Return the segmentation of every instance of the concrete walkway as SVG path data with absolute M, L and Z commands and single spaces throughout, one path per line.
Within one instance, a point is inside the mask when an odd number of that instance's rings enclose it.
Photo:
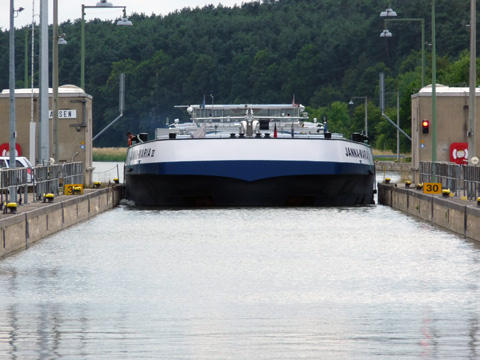
M 16 213 L 7 212 L 6 214 L 0 212 L 0 259 L 18 251 L 23 250 L 28 248 L 30 244 L 66 228 L 88 219 L 98 214 L 113 208 L 118 205 L 123 196 L 123 185 L 114 185 L 98 189 L 84 189 L 84 194 L 80 195 L 66 195 L 56 196 L 52 202 L 48 202 L 38 201 L 18 206 Z
M 16 215 L 47 207 L 58 203 L 65 202 L 71 200 L 76 197 L 87 196 L 101 189 L 84 189 L 84 195 L 61 195 L 55 196 L 52 202 L 47 201 L 45 202 L 42 200 L 38 200 L 35 202 L 32 201 L 32 194 L 29 194 L 29 203 L 27 204 L 18 205 L 17 208 L 16 213 L 11 213 L 9 209 L 5 214 L 4 208 L 0 213 L 0 228 L 3 220 Z

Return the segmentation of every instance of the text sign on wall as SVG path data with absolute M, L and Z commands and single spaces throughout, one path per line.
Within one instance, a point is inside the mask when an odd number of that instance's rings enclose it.
M 76 110 L 58 110 L 58 118 L 61 119 L 73 119 L 77 118 Z M 53 110 L 49 110 L 49 117 L 50 119 L 53 118 Z
M 429 194 L 441 194 L 442 192 L 442 184 L 440 183 L 424 183 L 423 187 L 424 193 Z

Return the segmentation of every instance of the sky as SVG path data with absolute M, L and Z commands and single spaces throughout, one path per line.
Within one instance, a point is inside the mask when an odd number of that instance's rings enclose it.
M 107 0 L 115 6 L 126 6 L 127 14 L 132 13 L 144 13 L 148 15 L 154 14 L 159 15 L 167 15 L 168 13 L 188 7 L 194 8 L 212 4 L 216 6 L 220 3 L 224 6 L 232 6 L 252 1 L 253 0 L 150 0 Z M 39 23 L 40 5 L 40 0 L 14 0 L 14 9 L 24 8 L 14 20 L 16 29 L 17 28 L 32 24 L 32 13 L 37 25 Z M 81 5 L 94 6 L 100 0 L 58 0 L 58 4 L 59 24 L 68 20 L 73 20 L 81 18 Z M 122 14 L 122 9 L 87 9 L 85 19 L 87 20 L 98 18 L 105 20 L 112 20 L 120 18 Z M 10 29 L 10 0 L 0 0 L 0 27 L 4 30 Z M 48 0 L 49 16 L 49 24 L 53 23 L 53 0 Z

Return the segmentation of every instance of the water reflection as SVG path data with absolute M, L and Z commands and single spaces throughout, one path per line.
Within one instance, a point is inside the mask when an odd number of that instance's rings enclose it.
M 381 206 L 354 208 L 140 210 L 122 206 L 52 237 L 0 263 L 0 358 L 11 359 L 283 359 L 301 358 L 326 359 L 475 359 L 478 353 L 480 251 L 477 245 Z

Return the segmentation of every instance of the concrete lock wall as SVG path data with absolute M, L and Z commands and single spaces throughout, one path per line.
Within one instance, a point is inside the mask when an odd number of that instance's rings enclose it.
M 84 195 L 76 196 L 65 196 L 66 199 L 60 202 L 47 203 L 42 206 L 26 212 L 0 219 L 0 234 L 1 238 L 0 251 L 0 259 L 4 258 L 10 254 L 26 249 L 33 243 L 66 228 L 91 218 L 118 205 L 123 196 L 123 186 L 117 185 L 101 189 L 96 190 Z
M 49 158 L 57 158 L 60 163 L 76 161 L 83 163 L 84 171 L 84 185 L 89 186 L 92 182 L 92 110 L 92 97 L 84 92 L 81 88 L 71 85 L 59 86 L 58 97 L 58 154 L 55 154 L 55 137 L 53 132 L 52 89 L 49 89 L 49 107 L 50 111 L 49 126 Z M 34 166 L 40 162 L 40 116 L 39 93 L 38 89 L 19 89 L 15 89 L 15 112 L 17 137 L 16 142 L 21 148 L 21 156 L 27 157 Z M 0 148 L 4 151 L 9 142 L 9 90 L 3 90 L 0 94 Z M 30 137 L 30 128 L 34 129 L 35 137 Z M 33 106 L 33 119 L 32 116 L 32 104 Z
M 478 241 L 480 241 L 480 207 L 473 201 L 466 201 L 458 199 L 454 200 L 436 195 L 428 195 L 418 190 L 401 188 L 388 184 L 378 184 L 378 200 L 379 204 L 386 205 L 410 215 L 429 222 L 454 233 L 458 235 Z

